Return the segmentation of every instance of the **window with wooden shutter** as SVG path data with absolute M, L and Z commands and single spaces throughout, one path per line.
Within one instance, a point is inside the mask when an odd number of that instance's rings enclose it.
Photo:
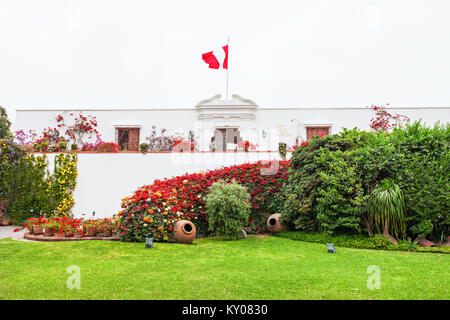
M 309 141 L 313 136 L 318 135 L 321 137 L 328 135 L 329 135 L 330 131 L 330 127 L 307 127 L 307 140 Z
M 140 128 L 117 128 L 116 131 L 117 142 L 120 146 L 120 150 L 125 151 L 138 151 L 139 149 L 139 144 Z

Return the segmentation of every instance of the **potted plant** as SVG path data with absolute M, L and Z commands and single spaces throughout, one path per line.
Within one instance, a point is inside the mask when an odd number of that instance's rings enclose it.
M 99 229 L 101 230 L 103 238 L 104 237 L 110 237 L 112 236 L 113 226 L 113 222 L 111 219 L 105 218 L 99 224 L 100 228 Z
M 40 144 L 40 150 L 41 152 L 45 152 L 47 151 L 49 147 L 49 143 L 46 141 L 42 141 Z
M 59 223 L 53 222 L 49 222 L 42 224 L 43 232 L 44 236 L 52 236 L 55 234 L 55 230 L 59 230 Z
M 140 146 L 140 150 L 144 153 L 146 153 L 148 151 L 149 147 L 150 146 L 146 143 L 141 143 Z
M 66 226 L 60 225 L 62 224 L 57 223 L 58 227 L 55 230 L 55 236 L 58 237 L 66 237 Z
M 99 225 L 98 226 L 98 221 L 91 219 L 84 222 L 83 223 L 84 230 L 86 234 L 86 236 L 90 237 L 94 237 L 97 234 Z
M 7 226 L 11 224 L 11 223 L 10 219 L 6 218 L 6 216 L 3 216 L 2 220 L 1 218 L 1 225 L 3 226 Z
M 62 151 L 66 151 L 67 147 L 67 142 L 65 141 L 60 141 L 58 144 L 59 150 Z
M 71 146 L 71 150 L 73 151 L 77 151 L 78 149 L 78 145 L 75 143 L 74 142 Z
M 38 235 L 42 234 L 43 232 L 42 224 L 47 222 L 45 218 L 41 217 L 37 218 L 32 218 L 28 219 L 26 225 L 31 234 Z
M 82 238 L 84 235 L 83 231 L 83 227 L 81 226 L 80 226 L 74 229 L 74 237 L 77 238 Z
M 65 236 L 68 237 L 73 237 L 74 235 L 75 230 L 70 226 L 67 226 L 65 229 Z

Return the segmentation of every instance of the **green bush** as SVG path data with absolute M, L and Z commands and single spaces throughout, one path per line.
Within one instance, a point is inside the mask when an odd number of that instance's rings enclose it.
M 50 175 L 48 171 L 48 161 L 45 155 L 41 156 L 30 155 L 26 153 L 22 147 L 9 140 L 0 140 L 0 203 L 4 203 L 6 216 L 16 224 L 22 224 L 26 219 L 39 216 L 41 213 L 45 213 L 49 216 L 53 214 L 58 215 L 69 215 L 73 203 L 72 192 L 76 183 L 76 154 L 60 154 L 55 157 L 55 164 L 54 173 Z
M 7 139 L 12 137 L 10 129 L 11 127 L 11 122 L 8 120 L 7 115 L 5 108 L 4 108 L 0 106 L 0 139 Z
M 315 232 L 322 231 L 331 234 L 352 234 L 371 233 L 375 226 L 368 200 L 377 185 L 385 179 L 389 179 L 399 187 L 404 196 L 404 221 L 407 232 L 402 232 L 404 238 L 408 237 L 428 236 L 434 241 L 442 241 L 449 234 L 450 220 L 450 183 L 450 124 L 442 125 L 438 123 L 431 127 L 424 125 L 420 121 L 408 124 L 404 128 L 396 127 L 391 133 L 365 132 L 356 129 L 344 131 L 340 133 L 322 138 L 316 137 L 296 149 L 291 158 L 291 168 L 282 194 L 277 201 L 283 203 L 281 222 L 291 225 L 298 231 Z
M 337 135 L 327 136 L 323 138 L 313 137 L 308 144 L 297 148 L 291 158 L 291 167 L 287 184 L 284 187 L 284 206 L 282 210 L 282 222 L 293 226 L 296 230 L 312 232 L 321 230 L 331 234 L 348 233 L 358 233 L 361 229 L 360 220 L 364 211 L 361 207 L 366 198 L 360 183 L 359 173 L 356 169 L 357 158 L 354 149 L 365 142 L 369 134 L 354 129 L 344 131 Z
M 216 182 L 210 187 L 210 191 L 206 198 L 206 203 L 207 213 L 209 217 L 209 230 L 214 231 L 216 235 L 225 237 L 227 239 L 231 240 L 239 238 L 239 234 L 248 223 L 251 206 L 249 202 L 250 196 L 246 188 L 234 182 L 228 184 L 221 182 Z
M 375 135 L 365 147 L 358 150 L 359 156 L 359 165 L 358 169 L 361 173 L 362 183 L 366 193 L 370 194 L 376 185 L 385 178 L 390 178 L 398 185 L 404 194 L 406 213 L 407 235 L 414 239 L 418 236 L 429 235 L 433 241 L 441 241 L 449 234 L 450 218 L 450 199 L 448 195 L 450 191 L 450 144 L 450 125 L 441 125 L 437 123 L 431 127 L 426 126 L 420 122 L 415 122 L 403 128 L 395 128 L 392 133 Z M 430 231 L 430 222 L 432 226 Z
M 399 245 L 392 244 L 387 238 L 380 234 L 377 234 L 371 237 L 363 235 L 339 235 L 335 236 L 325 233 L 309 233 L 303 232 L 285 231 L 274 235 L 276 236 L 293 240 L 324 244 L 331 243 L 338 247 L 342 247 L 362 249 L 390 250 L 393 251 L 413 251 L 420 252 L 443 253 L 450 254 L 450 247 L 443 246 L 439 247 L 424 247 L 416 246 L 412 240 L 399 240 Z

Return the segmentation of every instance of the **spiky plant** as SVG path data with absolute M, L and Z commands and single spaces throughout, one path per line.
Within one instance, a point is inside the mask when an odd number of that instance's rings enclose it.
M 399 186 L 390 179 L 383 179 L 372 191 L 369 201 L 369 211 L 371 214 L 373 221 L 376 226 L 381 226 L 383 230 L 383 234 L 387 237 L 390 237 L 390 231 L 396 235 L 404 234 L 406 230 L 405 215 L 405 208 L 404 195 Z

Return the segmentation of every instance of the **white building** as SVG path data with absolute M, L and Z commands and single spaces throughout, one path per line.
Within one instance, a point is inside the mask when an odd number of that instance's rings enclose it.
M 152 127 L 156 125 L 157 129 L 166 128 L 169 133 L 183 133 L 186 138 L 188 130 L 194 130 L 200 151 L 209 151 L 214 145 L 216 150 L 234 150 L 240 141 L 249 141 L 258 151 L 277 150 L 279 141 L 285 142 L 289 145 L 294 145 L 296 141 L 309 140 L 312 135 L 320 133 L 327 134 L 337 133 L 344 128 L 352 128 L 357 127 L 363 130 L 369 130 L 370 119 L 375 116 L 374 111 L 366 107 L 286 108 L 261 108 L 252 100 L 233 95 L 231 100 L 222 100 L 220 95 L 216 95 L 211 98 L 201 101 L 193 108 L 161 109 L 106 109 L 85 109 L 81 108 L 63 109 L 34 109 L 16 108 L 16 114 L 15 131 L 21 129 L 26 130 L 33 129 L 40 134 L 44 128 L 56 126 L 56 118 L 58 114 L 63 114 L 82 111 L 85 115 L 90 114 L 96 117 L 98 121 L 98 128 L 104 141 L 112 141 L 126 146 L 127 150 L 137 151 L 140 143 L 145 142 L 145 138 L 151 134 Z M 408 116 L 412 121 L 420 119 L 430 125 L 438 121 L 446 124 L 450 118 L 450 107 L 388 107 L 390 112 Z

